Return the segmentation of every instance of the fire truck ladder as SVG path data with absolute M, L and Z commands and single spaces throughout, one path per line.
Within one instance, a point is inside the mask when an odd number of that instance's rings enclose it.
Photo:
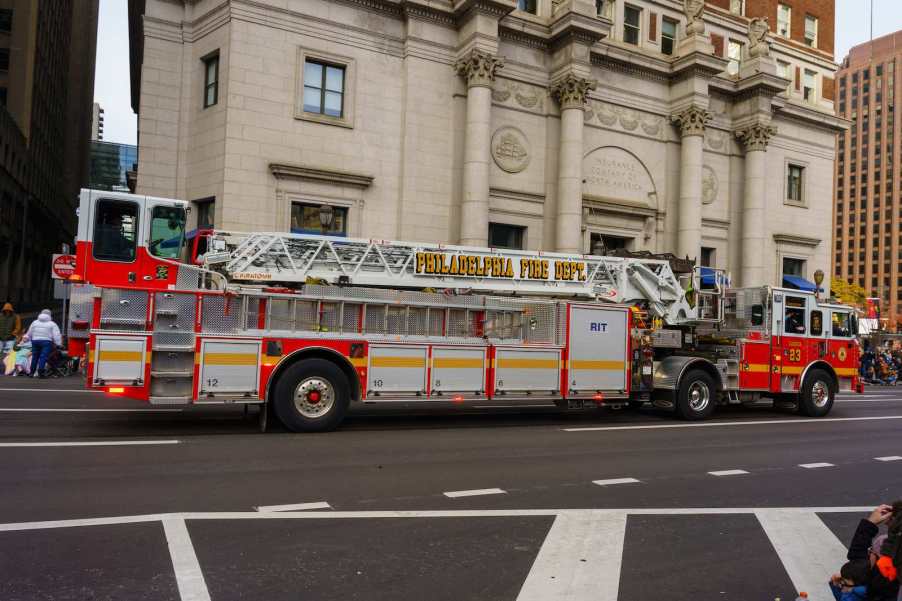
M 672 324 L 704 320 L 708 317 L 699 313 L 698 304 L 687 295 L 686 288 L 697 289 L 697 273 L 678 278 L 666 260 L 646 258 L 610 257 L 389 241 L 358 239 L 302 234 L 270 233 L 250 233 L 216 231 L 210 242 L 210 252 L 204 257 L 206 268 L 224 273 L 231 283 L 242 284 L 296 285 L 317 281 L 335 284 L 405 288 L 462 289 L 488 293 L 580 297 L 616 303 L 646 303 L 651 314 Z M 490 258 L 509 260 L 516 270 L 515 276 L 465 275 L 446 273 L 425 273 L 416 260 L 421 253 L 439 254 L 444 261 L 459 260 L 461 265 L 474 256 L 480 262 Z M 521 260 L 547 260 L 550 273 L 541 278 L 518 277 Z M 555 279 L 554 265 L 559 262 L 585 265 L 583 278 Z

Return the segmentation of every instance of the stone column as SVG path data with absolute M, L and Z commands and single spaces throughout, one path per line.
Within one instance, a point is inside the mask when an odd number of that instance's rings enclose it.
M 710 112 L 697 106 L 691 106 L 682 112 L 672 116 L 672 122 L 680 128 L 682 137 L 681 148 L 680 189 L 678 220 L 677 255 L 682 258 L 698 259 L 700 257 L 702 210 L 702 189 L 703 145 L 705 125 L 711 118 Z
M 556 227 L 556 248 L 557 252 L 583 253 L 581 232 L 582 220 L 582 176 L 584 107 L 588 91 L 596 88 L 597 81 L 578 77 L 570 73 L 552 85 L 551 92 L 561 105 L 561 123 L 559 149 Z
M 487 246 L 488 240 L 489 187 L 491 88 L 497 70 L 503 66 L 503 59 L 475 48 L 455 63 L 456 72 L 466 79 L 468 85 L 463 175 L 460 240 L 461 245 Z
M 740 285 L 745 286 L 756 286 L 765 284 L 764 254 L 766 226 L 765 222 L 766 200 L 766 148 L 770 138 L 777 132 L 774 127 L 762 124 L 756 124 L 737 131 L 736 136 L 745 148 L 745 174 L 741 229 L 742 235 Z

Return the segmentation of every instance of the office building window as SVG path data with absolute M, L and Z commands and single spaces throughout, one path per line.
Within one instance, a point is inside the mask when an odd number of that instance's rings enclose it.
M 202 60 L 204 67 L 204 96 L 203 107 L 206 108 L 218 104 L 218 83 L 219 61 L 219 56 L 218 51 L 216 53 L 207 57 Z
M 214 196 L 205 198 L 193 201 L 196 208 L 197 218 L 197 228 L 200 229 L 214 228 L 215 202 Z
M 783 275 L 788 275 L 800 277 L 805 277 L 806 267 L 806 261 L 802 259 L 784 257 L 782 262 L 783 268 Z
M 307 59 L 304 68 L 304 88 L 303 107 L 305 112 L 321 114 L 332 117 L 342 117 L 343 113 L 344 97 L 345 67 Z
M 640 25 L 641 19 L 641 9 L 632 6 L 624 5 L 624 21 L 623 38 L 624 42 L 631 44 L 638 45 L 640 39 L 641 29 Z
M 777 60 L 777 73 L 781 78 L 789 80 L 789 83 L 787 87 L 787 91 L 791 90 L 793 85 L 793 79 L 794 79 L 790 63 L 781 60 Z
M 0 48 L 0 71 L 8 71 L 9 67 L 10 52 L 9 48 Z
M 290 229 L 292 233 L 313 234 L 321 234 L 333 236 L 347 236 L 347 228 L 348 208 L 328 205 L 325 211 L 323 205 L 294 202 L 291 205 L 291 218 Z
M 715 267 L 716 255 L 716 249 L 709 247 L 701 247 L 700 262 L 701 266 L 710 267 Z
M 488 238 L 489 246 L 496 248 L 516 249 L 521 250 L 523 249 L 526 227 L 499 223 L 489 223 L 489 234 Z
M 741 15 L 745 15 L 745 0 L 730 0 L 730 11 L 735 14 Z
M 805 20 L 805 29 L 804 36 L 805 44 L 811 47 L 817 47 L 818 19 L 815 17 L 810 15 L 806 15 Z
M 816 102 L 816 80 L 817 76 L 816 72 L 806 69 L 805 68 L 803 79 L 803 97 L 808 102 Z
M 537 10 L 537 0 L 518 0 L 518 8 L 519 10 L 533 14 L 536 14 Z
M 597 16 L 608 19 L 612 19 L 613 17 L 614 0 L 595 0 L 596 12 Z
M 674 51 L 676 38 L 677 26 L 677 22 L 671 19 L 664 17 L 662 23 L 662 31 L 661 44 L 662 52 L 667 55 L 672 55 Z
M 0 9 L 0 32 L 4 32 L 8 33 L 12 31 L 13 10 L 8 8 Z
M 790 164 L 787 167 L 787 200 L 796 203 L 803 203 L 804 167 L 798 165 Z
M 729 40 L 728 47 L 728 57 L 729 61 L 727 67 L 727 72 L 731 75 L 736 75 L 739 73 L 742 53 L 742 43 L 734 40 Z
M 777 34 L 788 39 L 791 33 L 791 7 L 784 4 L 778 4 L 777 17 Z

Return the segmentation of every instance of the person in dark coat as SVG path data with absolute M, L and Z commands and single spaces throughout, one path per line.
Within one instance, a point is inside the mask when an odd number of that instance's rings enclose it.
M 897 586 L 902 582 L 902 500 L 894 502 L 890 510 L 887 536 L 880 549 L 880 555 L 876 563 L 877 567 L 882 575 L 887 579 L 896 582 Z
M 867 518 L 860 521 L 850 544 L 847 557 L 850 561 L 861 560 L 868 560 L 870 567 L 870 576 L 867 582 L 867 593 L 866 600 L 871 601 L 897 601 L 899 593 L 899 583 L 893 579 L 886 578 L 881 572 L 877 565 L 882 545 L 885 537 L 879 535 L 879 526 L 891 520 L 894 513 L 894 506 L 883 504 L 876 508 Z

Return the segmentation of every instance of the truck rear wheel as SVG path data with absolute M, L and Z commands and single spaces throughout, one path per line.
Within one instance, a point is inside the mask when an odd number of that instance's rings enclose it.
M 273 389 L 273 408 L 276 415 L 285 427 L 294 432 L 321 432 L 333 430 L 340 424 L 347 412 L 350 400 L 350 387 L 346 377 L 340 368 L 329 360 L 313 358 L 300 361 L 289 367 L 278 379 Z
M 676 401 L 676 409 L 679 416 L 687 420 L 701 420 L 708 419 L 713 413 L 717 396 L 717 390 L 713 378 L 703 370 L 695 369 L 685 374 L 680 383 Z
M 811 417 L 823 417 L 829 413 L 834 403 L 835 391 L 833 380 L 827 372 L 821 369 L 813 369 L 805 378 L 801 389 L 798 406 L 799 412 L 803 415 Z

